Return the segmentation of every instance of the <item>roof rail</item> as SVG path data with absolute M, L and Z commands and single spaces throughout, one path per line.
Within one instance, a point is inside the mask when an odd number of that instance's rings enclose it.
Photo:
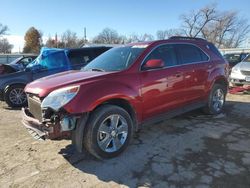
M 191 37 L 177 36 L 173 36 L 168 39 L 175 40 L 194 40 L 207 41 L 205 39 L 201 38 Z

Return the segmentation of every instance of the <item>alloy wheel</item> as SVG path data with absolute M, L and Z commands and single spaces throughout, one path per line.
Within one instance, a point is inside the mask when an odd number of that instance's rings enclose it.
M 218 88 L 214 93 L 213 95 L 212 102 L 213 107 L 216 112 L 219 112 L 222 108 L 224 104 L 224 93 L 222 89 Z
M 24 104 L 27 100 L 26 95 L 23 89 L 24 88 L 15 88 L 11 90 L 9 94 L 9 99 L 11 102 L 12 103 L 15 105 L 20 105 Z
M 106 152 L 115 152 L 119 150 L 124 144 L 127 138 L 128 134 L 128 124 L 126 120 L 123 116 L 117 114 L 113 114 L 104 119 L 99 127 L 97 134 L 97 142 L 99 146 L 101 149 L 102 150 Z

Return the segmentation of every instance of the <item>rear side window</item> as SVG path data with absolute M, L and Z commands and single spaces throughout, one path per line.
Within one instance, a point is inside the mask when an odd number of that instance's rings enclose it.
M 168 67 L 173 66 L 177 64 L 177 61 L 175 51 L 173 45 L 166 44 L 168 45 L 163 45 L 158 47 L 150 53 L 150 54 L 146 59 L 144 62 L 145 64 L 148 60 L 155 59 L 162 59 L 160 60 L 164 61 L 165 67 Z
M 208 61 L 209 58 L 208 57 L 202 50 L 195 46 L 190 44 L 175 44 L 178 55 L 180 58 L 180 63 L 183 64 L 197 63 L 196 62 Z
M 80 51 L 76 50 L 78 51 L 71 51 L 68 53 L 68 57 L 72 65 L 85 65 L 89 63 L 93 58 L 92 57 L 92 51 L 90 50 L 78 50 Z
M 223 59 L 223 57 L 221 53 L 219 51 L 214 45 L 210 43 L 211 44 L 208 44 L 209 51 L 210 49 L 214 54 Z

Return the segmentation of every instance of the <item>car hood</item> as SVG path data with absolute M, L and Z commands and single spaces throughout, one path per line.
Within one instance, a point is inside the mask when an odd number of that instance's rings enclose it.
M 17 72 L 23 70 L 22 68 L 15 64 L 0 64 L 0 75 L 4 75 Z
M 54 90 L 59 88 L 66 87 L 72 85 L 81 85 L 85 83 L 87 83 L 93 81 L 91 80 L 102 79 L 104 75 L 111 74 L 111 72 L 103 72 L 87 71 L 89 72 L 83 71 L 78 71 L 68 71 L 50 76 L 45 77 L 32 82 L 26 86 L 25 91 L 25 92 L 34 94 L 39 96 L 40 97 L 44 97 Z
M 250 62 L 242 62 L 238 63 L 235 67 L 241 69 L 239 70 L 243 70 L 250 71 Z

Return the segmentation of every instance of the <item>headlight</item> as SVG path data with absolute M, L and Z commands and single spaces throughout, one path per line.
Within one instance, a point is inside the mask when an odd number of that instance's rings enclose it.
M 56 111 L 57 111 L 63 106 L 73 99 L 76 95 L 79 89 L 79 86 L 70 86 L 72 87 L 67 87 L 59 89 L 56 90 L 50 93 L 43 101 L 41 105 L 42 108 L 47 108 L 49 107 Z
M 233 67 L 232 70 L 233 73 L 240 73 L 240 69 L 237 67 Z

